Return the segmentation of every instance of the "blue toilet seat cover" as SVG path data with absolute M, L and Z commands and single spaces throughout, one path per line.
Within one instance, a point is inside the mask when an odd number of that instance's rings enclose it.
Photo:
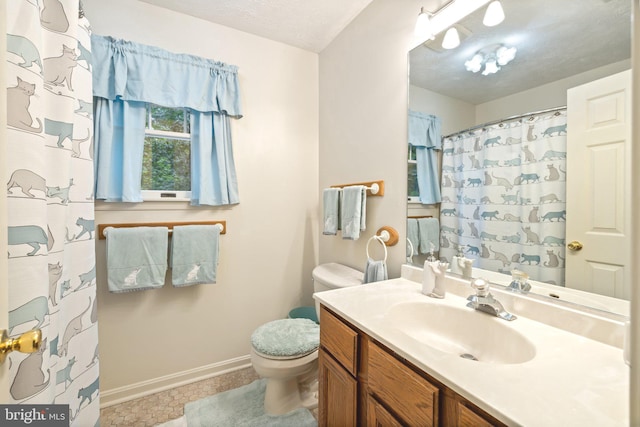
M 303 356 L 309 354 L 314 351 L 319 347 L 320 334 L 320 326 L 313 321 L 305 318 L 298 318 L 296 319 L 282 319 L 269 322 L 257 328 L 253 333 L 251 337 L 251 343 L 256 351 L 268 356 L 281 357 L 286 357 Z

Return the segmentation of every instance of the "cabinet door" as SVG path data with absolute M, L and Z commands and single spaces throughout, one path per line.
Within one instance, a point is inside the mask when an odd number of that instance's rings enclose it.
M 336 427 L 345 427 L 356 426 L 357 402 L 357 381 L 340 365 L 327 353 L 321 348 L 319 354 L 319 426 Z
M 489 422 L 462 404 L 458 402 L 458 421 L 457 425 L 460 427 L 493 427 L 493 424 Z
M 401 427 L 404 425 L 400 422 L 390 413 L 374 398 L 370 395 L 368 395 L 367 404 L 367 427 Z

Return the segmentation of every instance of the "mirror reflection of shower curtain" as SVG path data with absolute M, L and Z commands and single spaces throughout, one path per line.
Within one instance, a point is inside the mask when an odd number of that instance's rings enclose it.
M 442 200 L 440 217 L 441 225 L 441 258 L 448 260 L 460 250 L 469 258 L 474 259 L 474 267 L 510 274 L 510 270 L 517 269 L 527 272 L 531 279 L 564 286 L 566 204 L 566 108 L 558 111 L 529 116 L 446 137 L 443 142 Z

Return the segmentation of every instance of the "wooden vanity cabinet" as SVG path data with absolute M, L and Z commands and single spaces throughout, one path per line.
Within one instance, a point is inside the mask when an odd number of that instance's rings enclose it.
M 320 336 L 319 375 L 319 426 L 341 427 L 362 426 L 390 427 L 401 426 L 448 426 L 472 427 L 505 426 L 497 420 L 442 384 L 432 378 L 392 351 L 388 349 L 322 306 L 320 314 L 321 331 Z

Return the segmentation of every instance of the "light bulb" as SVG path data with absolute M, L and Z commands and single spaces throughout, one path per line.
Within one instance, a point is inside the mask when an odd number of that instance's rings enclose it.
M 442 46 L 445 49 L 452 49 L 460 45 L 460 38 L 457 29 L 454 27 L 452 27 L 447 30 L 443 39 Z
M 489 59 L 491 60 L 487 60 L 485 64 L 485 68 L 482 74 L 486 76 L 487 75 L 495 73 L 500 70 L 500 68 L 497 64 L 495 59 Z
M 490 3 L 485 13 L 483 21 L 483 25 L 490 27 L 495 26 L 501 23 L 505 18 L 504 11 L 499 0 L 495 0 Z
M 464 64 L 467 70 L 476 73 L 480 71 L 482 67 L 483 56 L 479 53 L 474 55 L 471 59 L 467 60 Z
M 421 8 L 416 24 L 414 31 L 415 36 L 420 40 L 433 40 L 434 38 L 431 22 L 428 13 L 424 11 L 424 8 Z
M 496 52 L 497 59 L 497 63 L 501 66 L 503 66 L 507 64 L 515 58 L 517 50 L 514 46 L 509 48 L 505 46 L 501 46 Z

